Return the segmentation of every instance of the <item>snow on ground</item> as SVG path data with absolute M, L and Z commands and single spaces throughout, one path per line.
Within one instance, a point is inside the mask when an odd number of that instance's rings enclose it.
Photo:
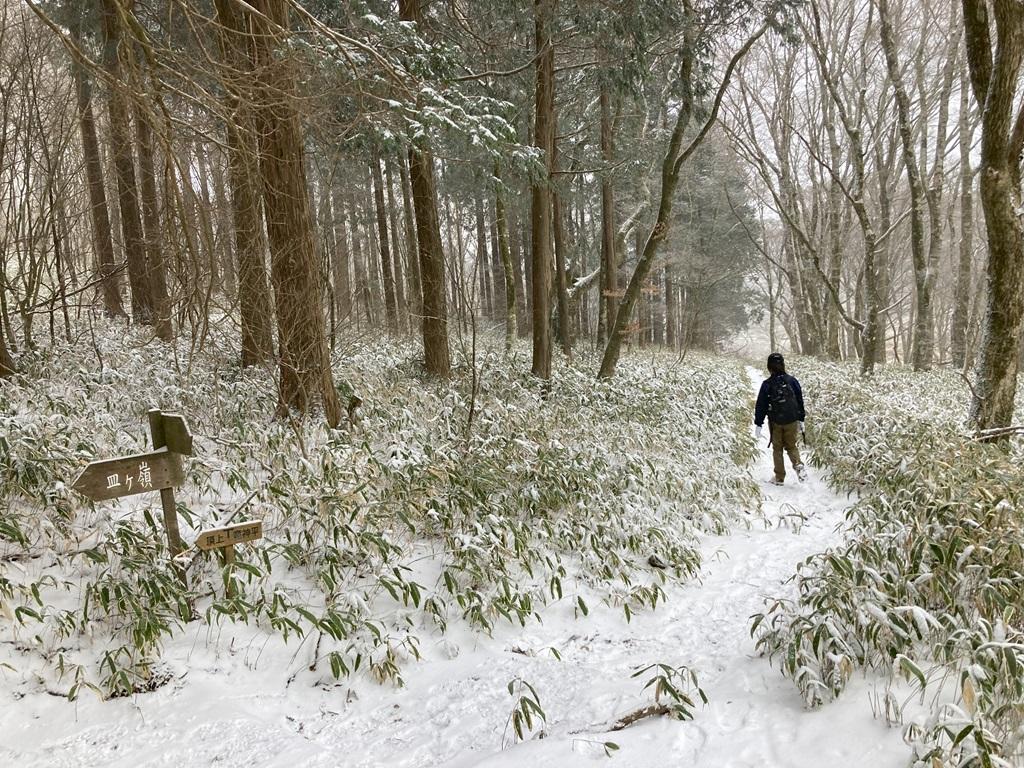
M 8 691 L 0 708 L 0 765 L 28 768 L 36 766 L 249 766 L 272 767 L 443 766 L 447 768 L 590 765 L 604 761 L 616 766 L 764 766 L 895 767 L 905 765 L 907 752 L 898 731 L 871 717 L 872 682 L 856 678 L 840 701 L 813 712 L 803 710 L 796 688 L 753 651 L 749 617 L 763 609 L 764 599 L 791 592 L 795 563 L 833 543 L 847 502 L 812 475 L 808 482 L 764 487 L 766 525 L 703 538 L 705 565 L 701 582 L 666 587 L 669 602 L 626 622 L 620 610 L 594 605 L 587 620 L 575 620 L 570 597 L 543 610 L 543 623 L 525 627 L 498 626 L 491 638 L 456 627 L 423 648 L 424 661 L 405 665 L 405 688 L 382 687 L 364 679 L 337 684 L 325 674 L 322 687 L 288 681 L 308 654 L 299 646 L 270 646 L 259 633 L 237 628 L 230 640 L 210 641 L 209 629 L 193 623 L 170 643 L 164 656 L 174 681 L 151 693 L 101 703 L 87 694 L 74 703 L 40 692 L 16 700 Z M 694 669 L 710 701 L 689 723 L 662 718 L 644 720 L 620 732 L 606 733 L 614 719 L 653 702 L 651 691 L 641 691 L 648 676 L 631 677 L 636 668 L 657 662 Z M 547 717 L 545 737 L 511 745 L 509 682 L 518 676 L 534 686 Z M 768 450 L 751 469 L 764 482 L 771 474 Z M 608 740 L 620 747 L 607 758 L 602 744 Z

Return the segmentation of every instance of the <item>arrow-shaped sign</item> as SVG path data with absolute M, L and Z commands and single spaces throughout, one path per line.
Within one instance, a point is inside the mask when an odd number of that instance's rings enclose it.
M 204 551 L 217 548 L 229 547 L 246 542 L 262 538 L 262 520 L 247 520 L 231 525 L 199 531 L 196 540 L 196 545 L 199 549 Z
M 94 500 L 99 501 L 175 487 L 183 482 L 184 477 L 179 456 L 163 448 L 153 452 L 91 462 L 85 468 L 72 485 L 73 489 Z

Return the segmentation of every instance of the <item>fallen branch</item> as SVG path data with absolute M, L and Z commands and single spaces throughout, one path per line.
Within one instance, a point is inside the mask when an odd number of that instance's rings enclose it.
M 656 704 L 639 709 L 620 718 L 611 726 L 610 731 L 620 731 L 641 720 L 650 717 L 663 716 L 672 713 L 672 708 L 664 704 Z
M 1016 426 L 1010 426 L 977 431 L 972 435 L 971 440 L 975 442 L 985 442 L 1011 436 L 1017 434 L 1024 434 L 1024 425 L 1018 425 Z

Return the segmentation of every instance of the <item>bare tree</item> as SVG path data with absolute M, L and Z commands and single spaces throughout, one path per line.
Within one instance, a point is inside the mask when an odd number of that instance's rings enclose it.
M 686 21 L 680 53 L 681 62 L 678 76 L 681 98 L 670 139 L 661 164 L 661 194 L 655 222 L 646 238 L 636 266 L 628 284 L 609 334 L 598 375 L 601 379 L 613 377 L 619 359 L 623 342 L 643 285 L 651 269 L 660 246 L 668 234 L 674 195 L 683 165 L 701 144 L 717 120 L 723 97 L 738 63 L 769 29 L 769 22 L 763 22 L 747 37 L 728 62 L 713 99 L 709 115 L 693 139 L 684 148 L 683 141 L 696 107 L 694 78 L 697 61 L 696 45 L 697 25 L 692 6 L 687 2 L 686 11 L 689 17 Z
M 983 326 L 983 335 L 970 418 L 981 431 L 1009 426 L 1013 418 L 1024 318 L 1024 229 L 1019 214 L 1022 205 L 1020 160 L 1024 141 L 1024 107 L 1018 107 L 1014 115 L 1015 100 L 1024 62 L 1024 6 L 1009 0 L 963 0 L 966 50 L 972 89 L 981 113 L 980 197 L 985 216 L 988 244 L 988 294 Z

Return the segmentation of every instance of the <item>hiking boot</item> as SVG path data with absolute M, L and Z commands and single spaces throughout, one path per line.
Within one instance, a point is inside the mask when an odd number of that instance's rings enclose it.
M 802 482 L 807 480 L 807 471 L 805 465 L 801 463 L 795 466 L 794 469 L 796 470 L 799 480 Z

